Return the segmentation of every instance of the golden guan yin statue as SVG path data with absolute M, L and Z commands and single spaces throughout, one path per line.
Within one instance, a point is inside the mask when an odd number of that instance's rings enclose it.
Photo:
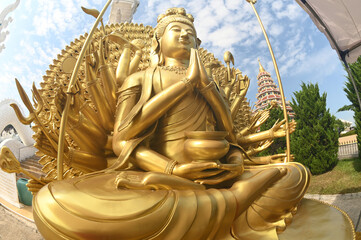
M 250 82 L 247 76 L 243 76 L 240 70 L 229 67 L 234 58 L 229 52 L 225 54 L 226 67 L 211 54 L 201 47 L 193 22 L 193 17 L 182 8 L 171 8 L 158 17 L 156 28 L 134 24 L 117 24 L 104 27 L 95 32 L 78 75 L 78 82 L 71 92 L 65 92 L 75 63 L 86 36 L 81 36 L 64 49 L 48 70 L 39 90 L 33 85 L 34 107 L 19 83 L 17 85 L 22 98 L 31 115 L 25 118 L 14 104 L 13 106 L 21 121 L 27 124 L 34 122 L 36 145 L 46 177 L 30 181 L 28 188 L 34 193 L 33 206 L 34 219 L 39 230 L 45 239 L 233 239 L 305 239 L 303 233 L 315 234 L 322 239 L 348 239 L 354 235 L 347 216 L 330 207 L 311 200 L 302 200 L 310 181 L 310 172 L 299 163 L 290 162 L 284 163 L 285 154 L 262 157 L 254 156 L 269 146 L 275 138 L 285 136 L 284 121 L 279 122 L 267 131 L 257 132 L 258 128 L 269 116 L 269 108 L 252 116 L 245 95 Z M 56 175 L 56 159 L 60 120 L 66 94 L 70 94 L 72 98 L 67 127 L 64 154 L 64 180 L 58 181 Z M 11 165 L 11 153 L 3 148 L 0 164 L 4 170 Z M 290 122 L 291 132 L 297 124 Z

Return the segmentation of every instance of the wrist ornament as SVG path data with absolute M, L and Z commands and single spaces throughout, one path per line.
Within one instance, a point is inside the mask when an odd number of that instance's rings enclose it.
M 210 83 L 199 91 L 203 94 L 204 94 L 209 91 L 213 89 L 214 87 L 215 86 L 213 81 L 210 81 Z
M 164 171 L 164 173 L 169 174 L 167 175 L 172 175 L 174 169 L 177 163 L 177 161 L 173 160 L 172 160 L 168 162 L 166 167 Z
M 191 83 L 189 78 L 186 77 L 181 80 L 185 85 L 188 89 L 188 90 L 193 91 L 193 88 L 192 83 Z

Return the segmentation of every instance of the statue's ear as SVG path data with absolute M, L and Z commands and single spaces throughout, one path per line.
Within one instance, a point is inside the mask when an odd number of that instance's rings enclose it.
M 159 41 L 156 36 L 156 33 L 154 33 L 154 35 L 152 39 L 151 47 L 151 51 L 154 53 L 155 53 L 159 52 L 160 48 L 159 50 L 160 46 Z
M 201 44 L 202 41 L 198 38 L 196 39 L 197 47 L 198 48 L 199 48 Z
M 160 52 L 160 45 L 159 41 L 156 36 L 156 33 L 154 33 L 154 35 L 152 39 L 151 48 L 150 65 L 153 66 L 153 67 L 158 65 L 159 61 L 159 57 L 158 53 Z

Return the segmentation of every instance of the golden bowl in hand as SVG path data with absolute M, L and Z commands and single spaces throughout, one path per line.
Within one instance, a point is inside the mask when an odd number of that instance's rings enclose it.
M 229 133 L 225 131 L 189 131 L 184 133 L 188 139 L 185 142 L 184 147 L 186 155 L 193 161 L 217 161 L 227 154 L 229 147 L 229 143 L 225 138 Z

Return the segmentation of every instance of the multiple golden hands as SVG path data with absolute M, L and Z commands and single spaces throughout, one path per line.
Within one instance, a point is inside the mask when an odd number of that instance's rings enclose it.
M 286 135 L 286 133 L 285 124 L 284 124 L 286 120 L 285 119 L 279 122 L 277 120 L 273 127 L 269 130 L 271 134 L 271 138 L 276 138 L 285 137 Z M 289 124 L 289 130 L 290 134 L 294 132 L 296 128 L 296 124 L 297 125 L 296 121 L 292 120 Z
M 213 185 L 221 183 L 227 180 L 232 179 L 240 175 L 243 171 L 243 164 L 241 161 L 237 163 L 227 163 L 205 162 L 195 162 L 180 164 L 176 165 L 173 171 L 173 175 L 175 175 L 183 178 L 192 180 L 196 183 L 208 185 Z
M 265 140 L 267 141 L 260 142 L 260 143 L 257 147 L 251 148 L 247 151 L 247 154 L 250 156 L 252 156 L 261 152 L 268 148 L 270 146 L 271 146 L 274 141 L 272 140 Z
M 260 111 L 258 112 L 252 117 L 250 125 L 249 125 L 241 130 L 240 133 L 241 136 L 244 136 L 248 134 L 255 133 L 262 124 L 266 122 L 270 115 L 270 111 L 268 109 L 266 110 Z
M 234 150 L 230 150 L 226 157 L 226 159 L 227 163 L 223 164 L 219 164 L 219 168 L 224 171 L 223 172 L 210 178 L 202 179 L 198 179 L 194 181 L 201 184 L 210 185 L 214 185 L 219 184 L 231 179 L 235 178 L 239 176 L 243 173 L 244 169 L 244 164 L 242 159 L 243 159 L 241 152 L 237 149 L 232 149 Z
M 241 175 L 244 169 L 242 158 L 242 155 L 238 149 L 233 149 L 228 152 L 226 158 L 225 163 L 219 161 L 213 162 L 194 161 L 189 163 L 179 164 L 175 165 L 172 174 L 184 178 L 192 180 L 197 183 L 204 185 L 213 185 L 218 184 Z

